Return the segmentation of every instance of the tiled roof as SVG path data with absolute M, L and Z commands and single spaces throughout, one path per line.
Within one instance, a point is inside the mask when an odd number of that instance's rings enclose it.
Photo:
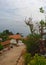
M 17 39 L 21 39 L 22 38 L 21 35 L 17 34 L 15 35 L 10 35 L 9 38 Z
M 6 40 L 8 41 L 1 42 L 1 43 L 3 46 L 9 44 L 10 44 L 10 40 Z

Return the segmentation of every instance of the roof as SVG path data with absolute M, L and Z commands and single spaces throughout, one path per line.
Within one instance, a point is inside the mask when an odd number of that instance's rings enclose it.
M 8 40 L 0 43 L 4 46 L 8 44 L 10 44 L 10 40 Z
M 15 34 L 17 35 L 10 35 L 9 38 L 16 39 L 21 39 L 22 38 L 20 34 Z

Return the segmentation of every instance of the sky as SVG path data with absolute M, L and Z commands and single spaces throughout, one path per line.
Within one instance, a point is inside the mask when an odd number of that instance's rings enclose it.
M 44 14 L 40 13 L 39 10 L 40 7 L 43 7 L 46 12 L 46 0 L 0 0 L 0 32 L 6 29 L 8 29 L 14 33 L 18 33 L 16 32 L 23 33 L 25 35 L 29 33 L 30 33 L 29 27 L 27 26 L 26 25 L 24 21 L 25 18 L 27 18 L 31 17 L 33 20 L 33 22 L 38 21 L 40 21 L 42 18 L 44 21 L 45 17 Z

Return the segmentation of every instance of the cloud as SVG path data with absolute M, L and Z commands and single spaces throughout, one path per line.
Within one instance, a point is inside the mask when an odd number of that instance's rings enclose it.
M 20 19 L 25 17 L 28 16 L 28 17 L 32 15 L 33 13 L 34 15 L 36 14 L 35 18 L 36 17 L 37 17 L 36 11 L 38 14 L 39 17 L 39 14 L 38 10 L 41 6 L 45 7 L 46 3 L 45 5 L 46 0 L 42 1 L 44 0 L 0 0 L 0 13 L 4 15 L 6 17 L 7 17 L 11 18 L 9 17 L 14 18 L 12 17 L 16 18 L 15 17 L 18 19 L 19 17 Z M 35 14 L 34 13 L 35 11 Z M 2 15 L 2 17 L 3 17 L 3 16 Z
M 25 17 L 32 17 L 34 21 L 38 21 L 42 19 L 44 19 L 44 14 L 41 14 L 39 11 L 39 9 L 41 6 L 44 7 L 45 11 L 46 9 L 46 0 L 0 0 L 0 22 L 4 22 L 3 24 L 1 23 L 0 26 L 1 24 L 3 29 L 5 26 L 6 24 L 7 29 L 9 27 L 11 30 L 10 25 L 14 25 L 11 27 L 15 28 L 17 27 L 15 27 L 17 22 L 17 26 L 19 26 L 19 28 L 16 29 L 21 30 L 19 29 L 23 30 L 23 28 L 25 25 L 24 21 Z M 20 24 L 21 26 L 22 24 L 22 28 L 20 28 Z M 27 32 L 27 27 L 26 30 Z M 4 27 L 2 26 L 4 25 Z M 24 31 L 25 31 L 25 30 L 24 29 Z M 4 24 L 4 23 L 5 23 L 5 24 Z

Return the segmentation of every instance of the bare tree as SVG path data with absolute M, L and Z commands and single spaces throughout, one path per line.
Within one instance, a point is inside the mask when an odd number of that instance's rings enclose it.
M 32 22 L 32 18 L 29 18 L 27 21 L 25 17 L 25 21 L 26 25 L 28 25 L 30 29 L 31 33 L 32 34 L 33 34 L 35 30 L 34 31 L 34 26 Z

